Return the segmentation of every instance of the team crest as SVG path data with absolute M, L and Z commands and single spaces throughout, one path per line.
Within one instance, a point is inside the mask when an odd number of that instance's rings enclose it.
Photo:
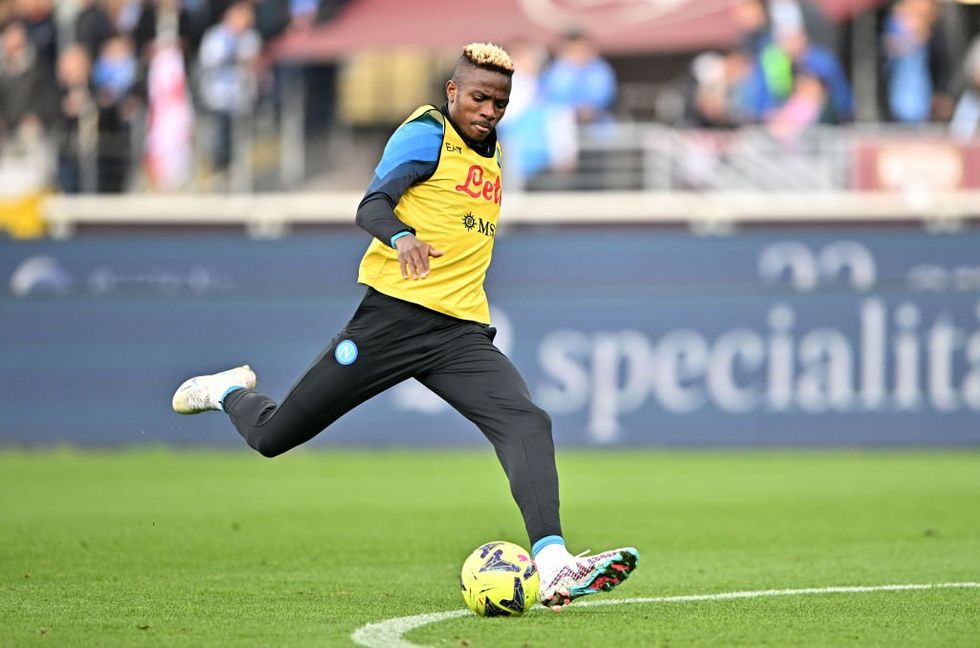
M 345 339 L 339 343 L 335 349 L 335 358 L 340 365 L 352 365 L 356 360 L 359 353 L 357 345 L 351 339 Z

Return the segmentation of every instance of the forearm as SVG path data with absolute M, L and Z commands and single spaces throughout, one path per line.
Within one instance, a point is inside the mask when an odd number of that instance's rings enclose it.
M 356 224 L 386 245 L 393 246 L 392 237 L 402 232 L 415 233 L 414 229 L 407 225 L 396 216 L 389 200 L 384 194 L 369 194 L 359 205 L 355 219 Z

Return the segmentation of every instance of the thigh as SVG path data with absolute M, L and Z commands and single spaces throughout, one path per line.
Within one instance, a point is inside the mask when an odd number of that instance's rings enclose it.
M 440 396 L 467 418 L 478 425 L 483 432 L 494 441 L 514 426 L 516 421 L 528 417 L 547 418 L 543 411 L 533 403 L 526 383 L 510 360 L 493 345 L 490 332 L 475 325 L 472 330 L 447 345 L 441 359 L 430 368 L 414 377 L 424 385 Z
M 417 337 L 406 336 L 396 314 L 368 303 L 362 303 L 354 317 L 321 352 L 290 390 L 279 406 L 278 416 L 309 420 L 315 428 L 322 429 L 356 406 L 413 375 L 418 368 L 423 354 L 423 346 Z

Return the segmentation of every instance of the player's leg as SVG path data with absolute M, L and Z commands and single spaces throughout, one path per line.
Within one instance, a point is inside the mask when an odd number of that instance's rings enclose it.
M 473 325 L 463 334 L 442 347 L 441 357 L 416 378 L 476 424 L 493 445 L 510 482 L 511 491 L 521 510 L 532 547 L 532 553 L 541 574 L 541 602 L 549 606 L 562 605 L 580 596 L 612 589 L 626 578 L 635 566 L 638 557 L 635 549 L 625 548 L 578 560 L 565 550 L 560 523 L 558 484 L 550 417 L 532 402 L 527 385 L 514 366 L 492 343 L 493 330 Z
M 403 304 L 369 290 L 354 316 L 348 324 L 321 353 L 280 403 L 254 390 L 255 376 L 247 366 L 208 376 L 200 376 L 185 382 L 174 396 L 174 409 L 182 413 L 194 413 L 214 409 L 223 409 L 249 446 L 268 457 L 276 456 L 311 439 L 341 416 L 366 400 L 410 376 L 425 350 L 421 335 L 426 329 L 426 322 L 410 318 Z
M 343 415 L 367 400 L 410 376 L 412 371 L 408 354 L 395 355 L 369 340 L 354 339 L 345 328 L 322 352 L 278 404 L 267 395 L 248 389 L 238 389 L 227 394 L 222 401 L 223 409 L 248 445 L 264 456 L 274 457 L 310 440 Z
M 492 444 L 509 480 L 512 494 L 521 511 L 532 543 L 549 536 L 561 536 L 558 482 L 550 417 L 532 402 L 526 383 L 509 360 L 491 343 L 492 329 L 467 324 L 463 326 L 464 334 L 438 346 L 437 357 L 416 378 L 478 426 Z

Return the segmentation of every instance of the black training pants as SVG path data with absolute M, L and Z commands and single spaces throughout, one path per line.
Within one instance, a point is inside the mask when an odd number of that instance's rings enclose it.
M 510 482 L 511 491 L 522 512 L 531 543 L 550 535 L 561 535 L 557 473 L 549 415 L 532 402 L 527 385 L 511 362 L 492 343 L 496 329 L 476 323 L 456 319 L 411 303 L 392 298 L 369 288 L 351 321 L 324 350 L 279 405 L 265 395 L 249 390 L 235 390 L 224 399 L 224 408 L 246 443 L 263 455 L 271 458 L 306 442 L 356 406 L 408 378 L 417 379 L 477 425 L 493 445 Z M 357 346 L 356 358 L 351 362 L 351 343 Z

